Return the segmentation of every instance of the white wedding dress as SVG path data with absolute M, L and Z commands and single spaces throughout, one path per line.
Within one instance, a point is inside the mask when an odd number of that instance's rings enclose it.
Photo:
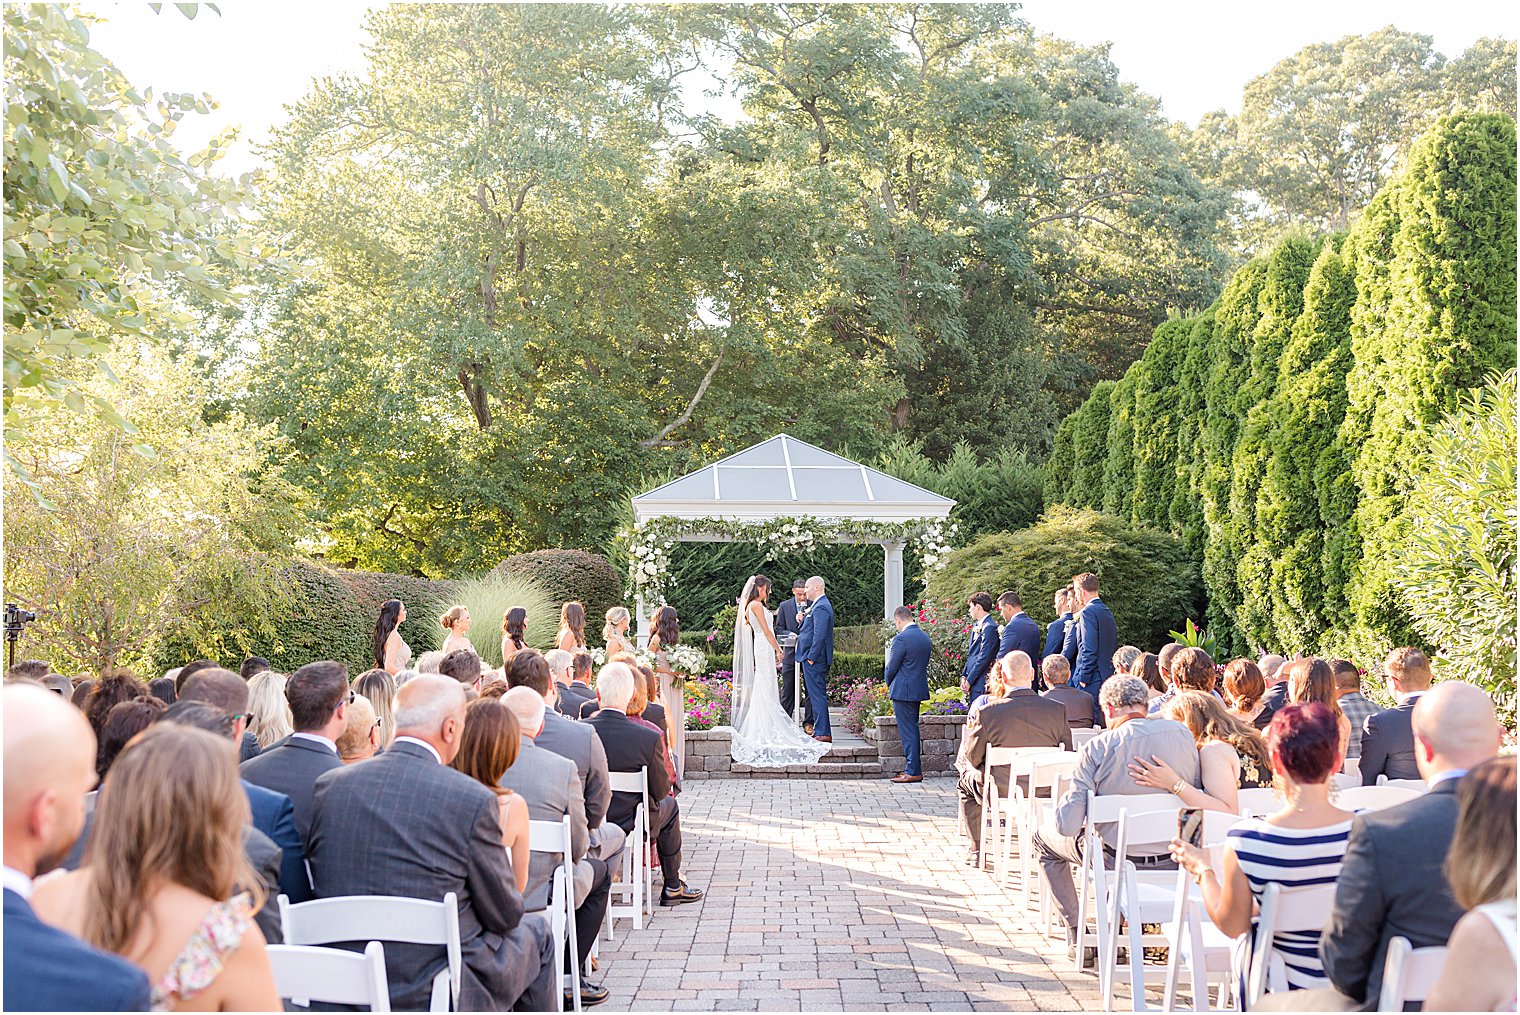
M 731 743 L 733 761 L 753 766 L 768 767 L 817 763 L 831 745 L 816 741 L 795 724 L 779 701 L 777 658 L 765 633 L 749 621 L 748 610 L 742 610 L 736 625 L 734 664 L 734 731 Z M 772 613 L 761 608 L 768 628 L 772 622 Z M 742 603 L 748 600 L 749 589 L 747 585 Z

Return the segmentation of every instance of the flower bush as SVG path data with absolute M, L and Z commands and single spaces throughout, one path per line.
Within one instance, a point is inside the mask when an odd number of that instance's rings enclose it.
M 688 731 L 704 731 L 731 724 L 732 718 L 732 673 L 728 671 L 717 671 L 707 676 L 688 680 L 684 683 L 684 694 L 686 717 L 686 727 Z
M 873 726 L 876 718 L 892 714 L 892 708 L 886 685 L 870 681 L 858 681 L 845 693 L 843 713 L 845 726 L 856 735 L 861 735 L 868 726 Z
M 923 706 L 921 715 L 944 716 L 967 715 L 969 706 L 963 699 L 958 686 L 940 688 L 932 692 L 930 698 Z
M 952 600 L 933 600 L 927 598 L 918 603 L 908 605 L 914 610 L 916 624 L 930 637 L 932 649 L 928 670 L 928 680 L 931 690 L 953 687 L 958 695 L 962 669 L 968 651 L 972 625 L 965 606 Z M 889 639 L 898 633 L 892 623 L 884 622 L 882 629 L 883 636 Z

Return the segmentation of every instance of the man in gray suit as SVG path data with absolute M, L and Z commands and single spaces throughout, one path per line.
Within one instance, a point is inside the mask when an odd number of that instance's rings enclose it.
M 465 687 L 452 678 L 424 674 L 409 680 L 397 693 L 395 715 L 397 737 L 385 753 L 370 760 L 331 771 L 319 778 L 315 789 L 308 854 L 317 896 L 382 895 L 438 901 L 451 891 L 457 895 L 463 962 L 460 1011 L 551 1010 L 558 983 L 546 918 L 526 913 L 502 841 L 498 799 L 493 791 L 448 765 L 458 753 L 465 717 Z M 444 947 L 385 942 L 385 957 L 393 1010 L 426 1010 L 434 977 L 448 965 Z
M 521 732 L 521 748 L 516 760 L 503 776 L 500 784 L 522 795 L 528 803 L 530 820 L 560 822 L 567 814 L 571 820 L 571 861 L 573 866 L 578 956 L 582 973 L 581 993 L 583 1004 L 595 1005 L 607 1000 L 608 990 L 583 979 L 593 942 L 606 914 L 610 893 L 610 869 L 605 863 L 587 855 L 588 838 L 582 786 L 573 761 L 537 747 L 535 741 L 544 726 L 543 696 L 524 685 L 508 689 L 501 701 L 517 718 Z M 548 907 L 553 876 L 562 863 L 562 855 L 538 852 L 531 853 L 528 885 L 524 895 L 524 904 L 532 911 Z
M 1040 828 L 1031 839 L 1048 887 L 1068 930 L 1068 947 L 1074 946 L 1079 905 L 1070 867 L 1082 862 L 1089 795 L 1141 795 L 1165 792 L 1138 785 L 1129 769 L 1134 759 L 1157 757 L 1167 762 L 1184 782 L 1198 788 L 1201 770 L 1195 739 L 1186 726 L 1173 720 L 1146 716 L 1150 688 L 1138 677 L 1116 676 L 1102 682 L 1098 700 L 1108 722 L 1108 729 L 1090 740 L 1079 753 L 1071 788 L 1056 807 L 1055 827 Z M 1127 856 L 1140 868 L 1175 869 L 1168 842 L 1130 843 Z M 1116 833 L 1115 823 L 1101 823 L 1096 829 L 1105 843 L 1105 854 L 1110 853 Z
M 241 765 L 241 776 L 246 781 L 286 795 L 292 802 L 296 824 L 303 840 L 309 842 L 314 787 L 319 775 L 342 767 L 335 744 L 346 728 L 348 703 L 353 699 L 346 666 L 336 661 L 318 661 L 301 666 L 287 679 L 286 696 L 291 708 L 294 733 Z

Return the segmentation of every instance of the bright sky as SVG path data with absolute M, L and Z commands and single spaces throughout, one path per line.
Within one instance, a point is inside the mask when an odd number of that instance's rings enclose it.
M 1192 122 L 1216 107 L 1236 111 L 1244 84 L 1304 45 L 1372 31 L 1389 24 L 1432 35 L 1437 49 L 1452 58 L 1484 34 L 1515 38 L 1515 19 L 1494 3 L 1469 0 L 1280 0 L 1269 7 L 1212 0 L 1165 0 L 1150 3 L 1110 0 L 1027 0 L 1021 14 L 1039 30 L 1087 44 L 1113 42 L 1112 56 L 1123 77 L 1162 100 L 1167 116 Z M 222 0 L 220 17 L 204 9 L 192 23 L 167 4 L 157 16 L 144 4 L 85 3 L 85 7 L 109 19 L 94 30 L 93 42 L 140 87 L 210 93 L 221 105 L 211 117 L 188 117 L 175 137 L 186 150 L 201 144 L 227 125 L 241 125 L 244 141 L 222 162 L 223 172 L 240 173 L 258 164 L 248 142 L 262 140 L 283 117 L 283 107 L 301 98 L 312 79 L 344 72 L 360 73 L 364 66 L 362 15 L 371 4 L 336 0 L 285 2 Z M 736 107 L 722 102 L 714 110 L 729 116 Z

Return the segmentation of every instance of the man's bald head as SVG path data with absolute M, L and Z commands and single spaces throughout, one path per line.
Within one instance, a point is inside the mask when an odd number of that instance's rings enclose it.
M 467 701 L 463 684 L 453 678 L 432 674 L 420 674 L 397 689 L 395 703 L 396 736 L 409 736 L 428 743 L 438 750 L 444 764 L 448 764 L 457 753 L 464 724 Z
M 1021 650 L 1014 650 L 1005 655 L 1001 662 L 1005 678 L 1006 685 L 1010 688 L 1021 688 L 1031 686 L 1034 678 L 1033 664 L 1028 654 Z
M 519 685 L 509 689 L 501 698 L 502 704 L 510 710 L 517 720 L 522 734 L 534 739 L 543 729 L 545 713 L 545 700 L 542 695 L 525 685 Z
M 248 684 L 237 673 L 217 667 L 198 670 L 185 681 L 178 694 L 178 701 L 197 701 L 214 707 L 228 715 L 238 715 L 247 711 L 249 698 Z
M 806 593 L 810 599 L 815 599 L 825 594 L 825 580 L 820 576 L 814 576 L 809 578 L 805 584 L 805 589 Z
M 4 688 L 3 752 L 4 864 L 31 876 L 49 871 L 69 852 L 84 824 L 84 797 L 95 784 L 96 739 L 84 715 L 57 695 L 39 686 L 9 685 Z
M 1500 730 L 1492 700 L 1487 693 L 1474 685 L 1458 681 L 1443 681 L 1419 697 L 1413 710 L 1411 721 L 1416 743 L 1416 759 L 1422 775 L 1428 780 L 1441 772 L 1469 769 L 1497 754 L 1500 746 Z

